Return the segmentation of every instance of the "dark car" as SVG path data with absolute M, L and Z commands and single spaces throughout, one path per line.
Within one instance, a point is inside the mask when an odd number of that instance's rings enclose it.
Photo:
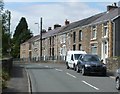
M 116 81 L 115 85 L 116 83 L 116 89 L 119 90 L 120 90 L 120 67 L 119 69 L 117 69 L 116 74 L 115 83 Z
M 81 55 L 77 63 L 76 70 L 78 72 L 82 71 L 81 72 L 83 76 L 84 75 L 91 73 L 97 73 L 101 74 L 105 76 L 106 74 L 106 65 L 103 63 L 102 62 L 98 56 L 97 55 L 87 54 L 83 54 L 85 55 Z

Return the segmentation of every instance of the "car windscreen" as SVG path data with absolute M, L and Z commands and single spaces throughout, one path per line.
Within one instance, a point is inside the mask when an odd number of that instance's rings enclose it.
M 79 58 L 81 54 L 74 54 L 75 60 L 79 60 L 77 59 Z
M 82 61 L 87 62 L 100 62 L 100 60 L 98 56 L 94 55 L 88 55 L 84 56 L 84 58 L 82 60 Z

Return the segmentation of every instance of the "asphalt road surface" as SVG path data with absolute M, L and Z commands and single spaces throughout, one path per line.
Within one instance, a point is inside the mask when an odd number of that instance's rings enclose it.
M 98 76 L 94 75 L 82 76 L 81 73 L 77 73 L 77 72 L 71 69 L 66 69 L 66 68 L 65 64 L 61 64 L 43 63 L 33 63 L 29 64 L 26 64 L 25 67 L 30 77 L 32 85 L 32 92 L 108 92 L 112 94 L 114 93 L 112 92 L 118 92 L 115 87 L 115 79 L 107 76 L 105 77 L 97 75 Z

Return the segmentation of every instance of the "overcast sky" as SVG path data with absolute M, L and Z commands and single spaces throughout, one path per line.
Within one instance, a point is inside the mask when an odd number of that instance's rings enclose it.
M 76 2 L 79 0 L 74 0 L 74 3 L 73 0 L 67 0 L 70 2 L 46 2 L 48 1 L 44 2 L 34 2 L 36 1 L 32 2 L 28 2 L 28 0 L 20 0 L 24 2 L 15 2 L 14 0 L 10 0 L 6 2 L 5 3 L 5 9 L 7 9 L 11 11 L 11 32 L 13 33 L 21 18 L 21 17 L 25 17 L 27 21 L 29 29 L 33 32 L 34 36 L 35 35 L 39 34 L 38 27 L 38 25 L 34 23 L 39 23 L 40 17 L 44 18 L 43 19 L 43 27 L 44 29 L 48 29 L 48 27 L 53 27 L 54 24 L 59 24 L 63 26 L 64 25 L 64 21 L 67 19 L 71 22 L 77 21 L 82 19 L 99 13 L 104 12 L 107 10 L 106 6 L 109 5 L 113 4 L 113 2 L 80 2 Z

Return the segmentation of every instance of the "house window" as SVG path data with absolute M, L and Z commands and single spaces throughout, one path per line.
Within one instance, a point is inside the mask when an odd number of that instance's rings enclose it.
M 50 47 L 51 45 L 51 36 L 50 38 Z
M 79 33 L 79 41 L 83 40 L 82 39 L 82 30 L 80 30 Z
M 31 42 L 29 45 L 29 49 L 30 51 L 32 47 L 31 46 Z
M 66 41 L 66 34 L 64 34 L 63 37 L 63 43 L 67 42 Z
M 95 26 L 92 27 L 91 35 L 91 39 L 96 39 L 97 35 L 97 27 Z
M 64 34 L 63 36 L 62 34 L 60 41 L 61 43 L 65 43 L 66 41 L 66 34 Z
M 77 42 L 76 41 L 76 32 L 73 32 L 73 43 Z
M 107 37 L 108 35 L 108 28 L 107 23 L 104 23 L 103 33 L 103 37 Z
M 83 45 L 79 44 L 79 50 L 82 51 L 82 46 Z
M 76 48 L 76 45 L 73 45 L 73 49 L 75 52 Z
M 51 55 L 51 47 L 50 49 L 50 57 Z
M 93 54 L 97 54 L 97 44 L 91 44 L 91 53 Z
M 52 56 L 54 56 L 54 48 L 52 48 Z

